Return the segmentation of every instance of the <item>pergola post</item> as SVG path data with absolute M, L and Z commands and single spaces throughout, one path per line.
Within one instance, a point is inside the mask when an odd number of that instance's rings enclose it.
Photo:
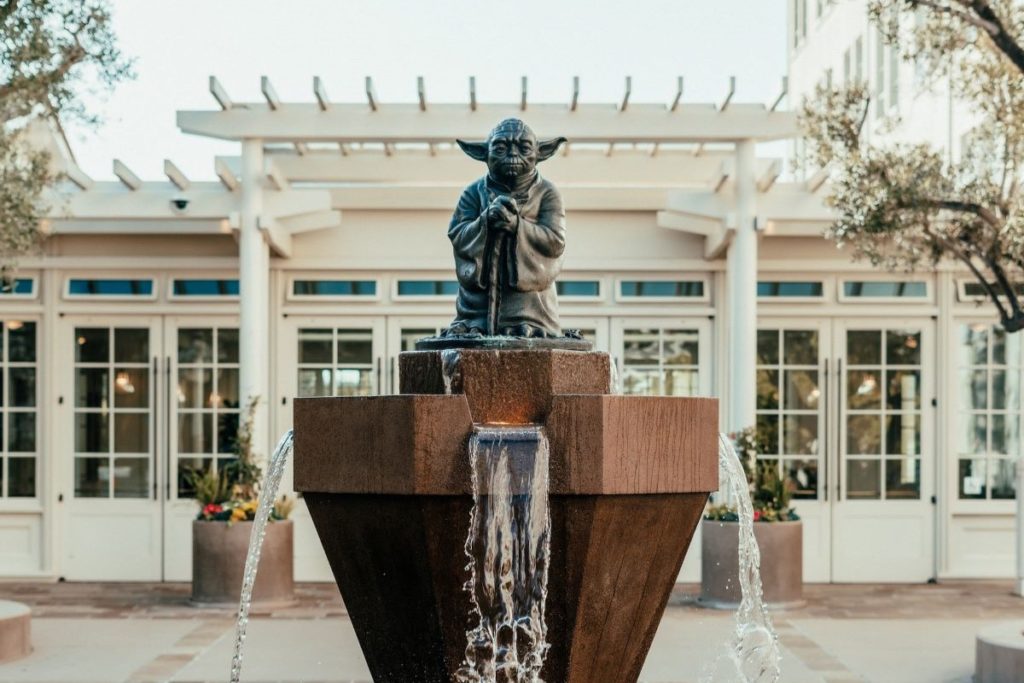
M 243 139 L 241 158 L 241 190 L 239 238 L 239 284 L 240 288 L 239 329 L 240 396 L 243 412 L 253 398 L 258 398 L 253 424 L 252 441 L 253 452 L 259 457 L 269 457 L 268 422 L 269 386 L 269 248 L 259 228 L 260 215 L 263 209 L 263 143 L 261 139 Z
M 758 242 L 756 230 L 756 196 L 755 141 L 743 140 L 736 143 L 735 186 L 736 206 L 735 233 L 727 255 L 727 282 L 729 322 L 730 385 L 728 395 L 729 408 L 727 426 L 731 432 L 753 426 L 756 420 L 755 395 L 753 384 L 756 378 L 757 286 Z
M 1017 552 L 1015 592 L 1018 596 L 1024 597 L 1024 459 L 1018 459 L 1016 470 L 1017 481 L 1016 492 L 1016 510 Z

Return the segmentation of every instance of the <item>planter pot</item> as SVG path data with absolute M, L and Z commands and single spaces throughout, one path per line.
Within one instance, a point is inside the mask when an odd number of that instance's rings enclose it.
M 788 608 L 804 604 L 802 593 L 803 531 L 801 521 L 753 523 L 754 532 L 761 554 L 760 570 L 765 601 L 771 608 Z M 738 523 L 702 520 L 702 578 L 699 604 L 712 608 L 735 609 L 741 600 L 738 566 Z
M 192 602 L 197 604 L 236 605 L 239 601 L 247 552 L 253 521 L 226 523 L 228 522 L 195 520 L 192 527 L 193 559 L 192 590 Z M 293 523 L 289 520 L 268 523 L 253 594 L 253 603 L 265 606 L 291 604 L 294 600 L 293 557 Z

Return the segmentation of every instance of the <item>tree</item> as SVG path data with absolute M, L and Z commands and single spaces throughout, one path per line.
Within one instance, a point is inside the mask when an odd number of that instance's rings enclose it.
M 97 119 L 86 111 L 80 96 L 87 89 L 107 90 L 120 81 L 133 75 L 131 62 L 120 53 L 112 30 L 110 11 L 105 0 L 0 0 L 0 272 L 7 276 L 20 257 L 33 251 L 39 243 L 39 223 L 48 210 L 43 198 L 44 189 L 54 181 L 47 154 L 29 144 L 26 131 L 33 120 L 50 117 L 95 124 Z
M 944 151 L 930 145 L 909 143 L 867 144 L 862 135 L 870 101 L 867 85 L 858 82 L 842 88 L 820 86 L 801 108 L 801 123 L 808 142 L 807 163 L 831 169 L 832 191 L 829 201 L 839 215 L 827 234 L 841 246 L 849 245 L 856 256 L 893 270 L 915 268 L 953 258 L 967 266 L 992 301 L 1007 332 L 1024 329 L 1023 303 L 1014 281 L 1024 269 L 1024 199 L 1021 185 L 1024 177 L 1024 7 L 1015 0 L 871 0 L 869 14 L 885 40 L 929 82 L 947 81 L 955 99 L 969 104 L 976 119 L 960 159 L 949 160 Z

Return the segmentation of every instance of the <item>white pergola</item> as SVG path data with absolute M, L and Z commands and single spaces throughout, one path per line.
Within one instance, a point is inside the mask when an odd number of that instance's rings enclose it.
M 570 141 L 557 157 L 545 163 L 545 174 L 557 178 L 568 210 L 640 210 L 657 212 L 658 226 L 704 236 L 706 259 L 726 258 L 730 370 L 726 426 L 735 430 L 755 423 L 755 396 L 746 384 L 755 376 L 757 252 L 759 235 L 819 235 L 830 218 L 818 192 L 826 176 L 799 183 L 779 181 L 784 171 L 780 160 L 755 158 L 755 144 L 797 136 L 796 114 L 777 109 L 786 93 L 786 83 L 773 103 L 734 103 L 735 79 L 731 79 L 720 103 L 697 104 L 684 101 L 682 77 L 665 103 L 632 102 L 630 78 L 619 103 L 581 103 L 577 78 L 563 103 L 529 103 L 526 78 L 518 98 L 508 103 L 479 103 L 473 77 L 464 103 L 428 102 L 424 80 L 418 78 L 415 103 L 381 103 L 367 77 L 365 102 L 331 102 L 322 79 L 314 77 L 310 102 L 283 102 L 266 76 L 260 81 L 264 102 L 236 102 L 214 76 L 208 86 L 219 107 L 211 110 L 177 112 L 177 122 L 182 132 L 240 142 L 240 156 L 215 158 L 216 182 L 192 182 L 168 159 L 163 167 L 167 182 L 144 182 L 121 161 L 114 160 L 115 182 L 95 182 L 78 168 L 69 152 L 60 154 L 61 170 L 75 189 L 62 210 L 53 213 L 46 229 L 56 233 L 235 234 L 239 243 L 241 392 L 243 397 L 268 396 L 269 258 L 288 258 L 294 234 L 340 226 L 345 209 L 451 209 L 452 195 L 479 174 L 479 167 L 452 144 L 456 138 L 482 140 L 497 121 L 512 116 L 524 118 L 539 136 L 565 135 Z M 255 438 L 262 449 L 269 449 L 265 412 L 257 414 Z

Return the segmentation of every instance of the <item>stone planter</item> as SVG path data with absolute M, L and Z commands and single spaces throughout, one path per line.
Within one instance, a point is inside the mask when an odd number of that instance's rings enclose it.
M 192 602 L 198 604 L 237 605 L 240 595 L 245 563 L 253 522 L 247 521 L 228 524 L 227 522 L 194 520 L 192 530 L 193 555 Z M 268 524 L 253 594 L 253 602 L 264 606 L 291 604 L 294 600 L 293 557 L 293 523 L 289 520 L 271 522 Z
M 802 522 L 753 523 L 754 532 L 761 554 L 760 569 L 765 600 L 769 607 L 778 609 L 796 607 L 804 603 L 802 593 L 803 535 Z M 702 520 L 702 572 L 701 593 L 698 603 L 704 606 L 721 609 L 735 609 L 742 598 L 738 574 L 738 523 Z

